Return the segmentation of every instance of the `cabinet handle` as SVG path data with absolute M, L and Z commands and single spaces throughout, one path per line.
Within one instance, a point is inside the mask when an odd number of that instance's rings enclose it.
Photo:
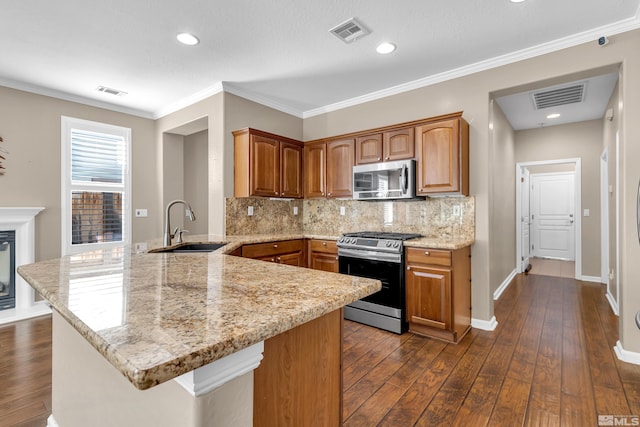
M 334 258 L 337 260 L 339 260 L 339 257 L 337 256 Z
M 390 158 L 388 155 L 385 159 L 385 160 L 389 160 Z
M 272 257 L 271 262 L 275 262 L 275 258 L 273 258 Z
M 412 268 L 409 266 L 407 266 L 407 270 L 410 270 Z
M 330 198 L 331 194 L 331 193 L 327 193 L 327 194 Z
M 277 257 L 277 262 L 280 262 L 281 260 L 281 258 L 279 257 Z
M 429 251 L 425 251 L 424 254 L 428 256 L 430 256 L 430 252 Z
M 276 248 L 279 246 L 276 244 L 274 244 L 273 247 Z
M 274 191 L 275 195 L 279 195 L 278 194 L 277 190 L 275 193 Z
M 322 242 L 322 245 L 325 246 L 328 244 L 326 242 Z
M 382 158 L 378 157 L 377 160 L 380 161 L 381 159 Z

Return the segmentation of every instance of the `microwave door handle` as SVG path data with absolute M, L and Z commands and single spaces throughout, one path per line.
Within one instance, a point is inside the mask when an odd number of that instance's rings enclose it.
M 403 164 L 402 171 L 402 190 L 403 194 L 406 194 L 408 190 L 408 168 L 406 164 Z

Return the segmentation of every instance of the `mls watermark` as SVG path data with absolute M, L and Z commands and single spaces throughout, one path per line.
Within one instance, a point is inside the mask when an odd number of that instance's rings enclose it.
M 598 426 L 640 426 L 640 416 L 632 415 L 598 415 Z

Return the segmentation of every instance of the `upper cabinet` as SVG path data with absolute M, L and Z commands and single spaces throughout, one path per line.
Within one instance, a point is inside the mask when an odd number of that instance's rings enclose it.
M 450 194 L 469 195 L 469 124 L 461 117 L 455 117 L 418 125 L 415 129 L 417 165 L 416 180 L 416 195 L 446 195 Z
M 260 196 L 269 197 L 302 198 L 303 193 L 302 179 L 303 167 L 303 147 L 301 142 L 273 134 L 249 128 L 234 131 L 234 197 Z
M 414 158 L 415 154 L 414 145 L 414 127 L 409 127 L 390 131 L 370 134 L 356 138 L 356 164 L 362 164 L 409 159 Z
M 348 197 L 352 196 L 352 170 L 354 163 L 354 139 L 341 139 L 328 142 L 315 142 L 304 146 L 304 154 L 305 169 L 304 178 L 304 198 L 325 198 Z

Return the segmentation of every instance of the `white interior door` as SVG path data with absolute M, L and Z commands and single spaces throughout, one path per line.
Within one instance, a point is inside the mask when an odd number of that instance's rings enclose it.
M 530 224 L 531 220 L 530 209 L 530 171 L 524 167 L 522 171 L 521 192 L 521 246 L 521 264 L 522 262 L 521 271 L 525 271 L 529 264 L 530 250 L 531 246 L 530 239 Z
M 531 222 L 532 256 L 571 260 L 575 260 L 575 214 L 574 210 L 575 172 L 562 172 L 564 173 L 531 174 Z

